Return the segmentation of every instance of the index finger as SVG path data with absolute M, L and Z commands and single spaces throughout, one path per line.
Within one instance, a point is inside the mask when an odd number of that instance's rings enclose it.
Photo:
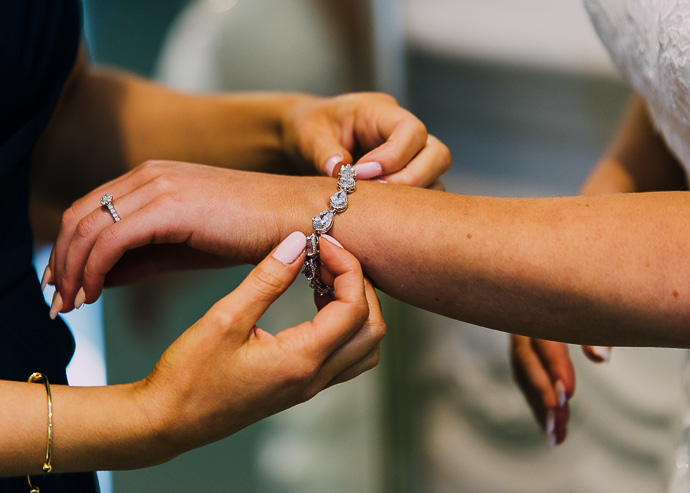
M 395 108 L 371 120 L 363 120 L 365 124 L 374 122 L 375 128 L 367 128 L 355 129 L 358 141 L 368 148 L 373 149 L 359 159 L 357 163 L 378 162 L 382 168 L 382 175 L 389 175 L 401 170 L 423 149 L 426 144 L 428 136 L 426 128 L 422 122 L 409 112 L 401 108 Z

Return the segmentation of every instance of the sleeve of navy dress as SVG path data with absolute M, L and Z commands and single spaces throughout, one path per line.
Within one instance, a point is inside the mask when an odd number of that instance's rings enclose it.
M 75 349 L 73 336 L 61 318 L 52 321 L 41 291 L 38 277 L 32 265 L 33 243 L 29 218 L 29 155 L 51 117 L 63 86 L 75 62 L 81 35 L 81 6 L 77 0 L 0 0 L 0 380 L 26 381 L 31 374 L 38 371 L 45 373 L 53 384 L 67 384 L 66 369 Z M 36 473 L 31 481 L 45 493 L 70 492 L 97 492 L 98 488 L 94 473 L 41 475 L 41 457 L 37 457 Z M 29 491 L 26 477 L 0 479 L 0 493 Z M 59 457 L 55 456 L 55 463 L 59 464 Z

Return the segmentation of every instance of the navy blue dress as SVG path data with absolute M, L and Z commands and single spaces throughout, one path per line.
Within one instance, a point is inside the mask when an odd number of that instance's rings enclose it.
M 66 79 L 75 61 L 81 34 L 81 7 L 78 0 L 0 0 L 0 380 L 26 381 L 31 373 L 38 371 L 46 373 L 53 384 L 67 384 L 66 367 L 72 357 L 75 347 L 72 334 L 61 319 L 51 320 L 41 292 L 38 277 L 32 265 L 32 238 L 28 215 L 29 195 L 29 154 L 48 122 Z M 97 492 L 98 488 L 94 473 L 42 475 L 38 473 L 31 480 L 44 493 L 69 492 Z M 27 492 L 29 488 L 25 477 L 0 479 L 0 492 Z

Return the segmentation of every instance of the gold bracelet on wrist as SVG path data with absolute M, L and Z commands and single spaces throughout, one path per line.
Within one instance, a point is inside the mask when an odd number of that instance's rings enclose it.
M 31 375 L 28 380 L 29 383 L 42 382 L 45 386 L 47 397 L 48 420 L 47 441 L 45 460 L 42 467 L 44 473 L 48 473 L 52 471 L 51 459 L 52 447 L 52 399 L 49 380 L 48 380 L 47 376 L 40 372 L 36 372 Z M 39 493 L 39 488 L 32 485 L 29 474 L 27 476 L 27 480 L 30 487 L 31 488 L 30 493 Z

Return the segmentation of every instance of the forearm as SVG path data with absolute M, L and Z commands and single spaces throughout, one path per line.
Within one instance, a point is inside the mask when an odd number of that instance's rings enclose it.
M 631 99 L 623 116 L 617 132 L 610 145 L 581 188 L 581 193 L 587 195 L 687 189 L 687 177 L 684 169 L 671 153 L 654 127 L 644 101 L 639 95 L 635 95 Z
M 59 198 L 68 203 L 99 185 L 118 176 L 150 159 L 161 159 L 202 163 L 229 168 L 269 172 L 286 171 L 287 159 L 282 147 L 282 118 L 296 99 L 309 97 L 303 95 L 259 93 L 255 94 L 199 95 L 179 93 L 128 74 L 111 70 L 83 70 L 76 72 L 66 87 L 50 124 L 33 154 L 35 183 L 52 194 L 63 194 Z
M 134 469 L 159 463 L 171 458 L 172 454 L 161 445 L 158 427 L 153 426 L 137 397 L 136 385 L 126 385 L 86 388 L 51 385 L 53 411 L 53 437 L 52 460 L 53 472 Z M 3 404 L 0 408 L 0 473 L 2 477 L 29 474 L 40 474 L 46 450 L 47 436 L 47 414 L 46 393 L 43 385 L 1 381 L 0 392 L 3 396 Z
M 690 291 L 685 287 L 690 270 L 683 260 L 689 230 L 685 217 L 690 197 L 683 193 L 636 194 L 544 199 L 504 199 L 464 196 L 360 182 L 347 211 L 336 218 L 332 234 L 356 255 L 378 288 L 403 301 L 443 315 L 500 330 L 555 340 L 591 344 L 688 346 L 685 333 L 690 308 Z M 334 187 L 333 182 L 312 180 L 300 203 L 301 227 L 320 210 Z

